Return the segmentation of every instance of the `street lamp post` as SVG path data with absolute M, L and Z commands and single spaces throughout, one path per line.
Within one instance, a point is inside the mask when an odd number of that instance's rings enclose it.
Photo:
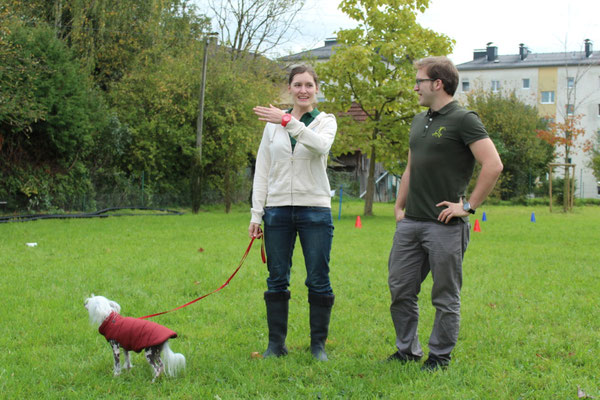
M 197 122 L 197 127 L 196 146 L 198 154 L 201 159 L 202 153 L 202 144 L 203 122 L 203 117 L 204 99 L 205 93 L 206 75 L 208 55 L 208 47 L 212 38 L 216 38 L 219 34 L 215 32 L 213 32 L 206 35 L 205 42 L 203 60 L 202 74 L 200 96 L 199 108 L 199 112 Z
M 192 212 L 195 213 L 199 212 L 201 198 L 202 176 L 201 168 L 202 152 L 203 130 L 203 116 L 206 76 L 208 56 L 208 49 L 211 39 L 216 38 L 218 34 L 216 33 L 210 33 L 206 35 L 204 48 L 202 72 L 199 107 L 199 111 L 197 120 L 196 143 L 196 153 L 193 160 L 191 184 L 192 196 Z

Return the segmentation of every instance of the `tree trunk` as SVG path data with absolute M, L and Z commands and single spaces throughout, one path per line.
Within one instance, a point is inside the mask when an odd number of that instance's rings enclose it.
M 375 173 L 376 155 L 376 151 L 374 146 L 372 146 L 371 151 L 369 163 L 369 170 L 367 182 L 367 189 L 365 197 L 364 216 L 372 216 L 373 214 L 372 207 L 373 209 L 373 203 L 375 188 Z
M 210 42 L 210 35 L 205 40 L 204 47 L 203 62 L 201 80 L 200 96 L 198 114 L 196 125 L 196 153 L 193 161 L 192 184 L 192 211 L 195 215 L 199 211 L 201 198 L 202 171 L 201 167 L 203 135 L 203 115 L 207 65 L 208 59 L 208 49 Z
M 564 177 L 563 198 L 563 208 L 564 212 L 568 212 L 569 210 L 569 204 L 571 195 L 570 194 L 570 180 L 569 167 L 565 166 L 564 169 Z
M 199 212 L 201 201 L 201 195 L 202 177 L 200 161 L 200 155 L 196 154 L 192 162 L 191 190 L 192 210 L 193 214 L 197 214 Z
M 230 212 L 232 200 L 232 193 L 231 174 L 229 170 L 227 169 L 224 174 L 224 192 L 223 190 L 224 195 L 225 211 L 227 215 Z
M 56 36 L 60 38 L 62 35 L 62 26 L 61 22 L 62 14 L 62 0 L 58 0 L 55 2 L 54 19 L 54 26 L 56 34 Z

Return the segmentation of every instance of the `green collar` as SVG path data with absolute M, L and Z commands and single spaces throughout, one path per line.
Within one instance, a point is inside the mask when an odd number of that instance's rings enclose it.
M 320 113 L 320 111 L 315 107 L 313 110 L 302 115 L 301 119 L 300 117 L 300 122 L 302 122 L 307 126 L 314 121 L 314 120 Z M 292 109 L 293 108 L 287 109 L 287 113 L 291 113 Z

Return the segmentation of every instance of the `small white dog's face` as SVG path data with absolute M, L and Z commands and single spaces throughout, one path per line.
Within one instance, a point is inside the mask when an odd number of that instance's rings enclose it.
M 112 312 L 120 313 L 121 308 L 119 304 L 106 298 L 102 296 L 94 296 L 92 293 L 91 297 L 86 299 L 84 304 L 86 309 L 88 310 L 90 321 L 91 323 L 99 326 Z

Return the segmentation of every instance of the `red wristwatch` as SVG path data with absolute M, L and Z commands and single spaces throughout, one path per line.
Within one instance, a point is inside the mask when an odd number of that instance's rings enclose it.
M 282 116 L 281 124 L 284 128 L 289 123 L 292 118 L 291 114 L 287 113 Z

